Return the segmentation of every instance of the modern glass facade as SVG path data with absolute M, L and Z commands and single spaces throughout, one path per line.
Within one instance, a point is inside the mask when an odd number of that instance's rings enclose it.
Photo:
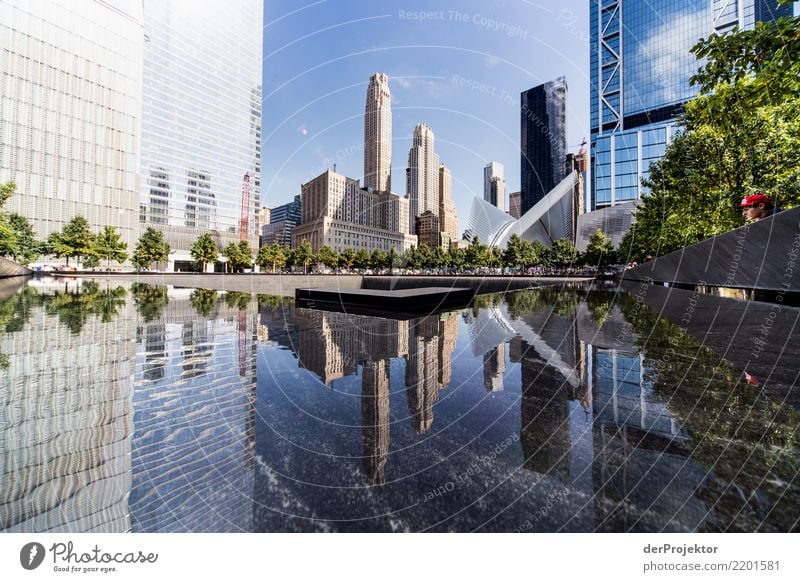
M 131 248 L 138 235 L 139 161 L 141 113 L 143 32 L 141 3 L 132 0 L 31 2 L 26 0 L 4 0 L 0 5 L 0 182 L 15 181 L 18 193 L 7 202 L 6 210 L 28 217 L 41 239 L 61 229 L 73 216 L 83 215 L 96 233 L 104 225 L 115 226 Z
M 566 100 L 567 86 L 564 76 L 521 93 L 521 211 L 523 215 L 557 185 L 566 176 Z
M 189 260 L 188 248 L 197 236 L 207 231 L 217 231 L 222 245 L 239 238 L 245 200 L 248 237 L 256 247 L 257 236 L 255 215 L 260 194 L 260 154 L 263 3 L 257 0 L 237 0 L 223 4 L 206 0 L 188 3 L 177 0 L 144 0 L 145 29 L 140 218 L 142 226 L 162 226 L 174 251 L 171 261 Z M 250 176 L 249 204 L 243 193 L 245 173 Z
M 690 49 L 701 37 L 730 30 L 735 26 L 751 29 L 757 20 L 768 20 L 792 14 L 792 6 L 778 6 L 774 0 L 677 0 L 655 3 L 644 0 L 590 0 L 591 78 L 592 192 L 590 211 L 640 198 L 646 192 L 640 181 L 648 176 L 650 163 L 661 158 L 671 138 L 675 119 L 682 111 L 683 105 L 697 93 L 688 81 L 699 66 Z

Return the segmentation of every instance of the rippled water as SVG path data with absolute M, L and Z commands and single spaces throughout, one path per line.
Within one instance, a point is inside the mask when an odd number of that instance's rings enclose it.
M 747 343 L 762 336 L 742 323 L 769 316 L 769 306 L 717 298 L 699 308 L 692 292 L 632 289 L 630 294 L 599 290 L 550 288 L 479 297 L 472 308 L 405 321 L 298 308 L 290 300 L 268 296 L 88 281 L 34 280 L 0 304 L 0 531 L 86 531 L 794 531 L 800 518 L 797 375 L 797 348 L 788 347 L 800 312 L 784 306 L 771 339 L 758 352 Z M 732 319 L 743 309 L 737 329 L 704 321 Z

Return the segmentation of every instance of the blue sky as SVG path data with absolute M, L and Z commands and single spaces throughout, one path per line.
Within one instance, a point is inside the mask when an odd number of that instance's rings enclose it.
M 413 127 L 424 122 L 434 129 L 437 153 L 453 173 L 454 196 L 462 230 L 473 195 L 482 196 L 483 165 L 492 160 L 504 163 L 508 192 L 519 190 L 519 93 L 563 74 L 568 82 L 567 114 L 567 143 L 572 152 L 589 133 L 588 70 L 588 1 L 566 0 L 557 3 L 517 0 L 440 2 L 420 1 L 269 0 L 264 6 L 264 93 L 262 120 L 262 203 L 270 207 L 290 201 L 303 184 L 335 162 L 338 171 L 356 179 L 363 176 L 363 111 L 368 78 L 377 71 L 389 74 L 393 103 L 393 192 L 405 196 L 405 171 Z

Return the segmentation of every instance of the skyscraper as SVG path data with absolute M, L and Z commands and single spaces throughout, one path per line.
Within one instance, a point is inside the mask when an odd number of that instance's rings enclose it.
M 646 193 L 640 181 L 648 176 L 650 163 L 661 158 L 672 135 L 675 119 L 682 111 L 684 104 L 696 95 L 696 90 L 688 81 L 700 66 L 689 50 L 702 37 L 731 30 L 734 26 L 750 30 L 758 20 L 768 20 L 792 14 L 792 5 L 778 6 L 775 0 L 681 0 L 658 4 L 644 0 L 606 1 L 592 0 L 590 4 L 591 136 L 591 202 L 589 210 L 596 210 L 636 200 Z
M 364 130 L 364 187 L 379 192 L 391 192 L 392 124 L 391 103 L 391 95 L 386 74 L 376 73 L 370 79 L 366 98 Z
M 514 192 L 509 195 L 509 208 L 508 213 L 513 217 L 519 219 L 521 216 L 521 192 Z
M 523 92 L 521 96 L 521 215 L 529 210 L 565 177 L 566 137 L 566 103 L 567 85 L 563 76 Z
M 188 3 L 177 0 L 144 0 L 144 86 L 142 115 L 141 193 L 140 220 L 143 226 L 161 227 L 174 252 L 169 258 L 178 269 L 192 264 L 189 247 L 199 235 L 207 231 L 217 231 L 222 246 L 240 239 L 240 231 L 247 217 L 246 237 L 252 246 L 257 246 L 255 213 L 260 195 L 260 154 L 263 4 L 260 0 L 236 0 L 222 7 L 211 0 Z M 246 173 L 251 177 L 249 202 L 243 192 L 243 177 Z
M 440 162 L 439 157 L 434 150 L 434 132 L 430 127 L 424 124 L 418 124 L 415 128 L 413 135 L 413 143 L 408 156 L 407 181 L 407 196 L 409 200 L 409 220 L 410 232 L 415 232 L 416 218 L 424 212 L 428 210 L 438 215 L 440 202 L 439 187 L 439 172 Z
M 492 161 L 487 164 L 484 169 L 484 199 L 502 210 L 505 210 L 505 190 L 504 169 L 501 163 Z
M 131 249 L 138 235 L 139 165 L 141 118 L 143 28 L 141 3 L 118 0 L 78 2 L 59 0 L 32 3 L 25 0 L 3 0 L 0 9 L 0 183 L 15 181 L 18 193 L 7 201 L 5 210 L 23 215 L 32 222 L 36 235 L 42 239 L 59 230 L 77 214 L 85 217 L 95 233 L 105 225 L 116 227 Z

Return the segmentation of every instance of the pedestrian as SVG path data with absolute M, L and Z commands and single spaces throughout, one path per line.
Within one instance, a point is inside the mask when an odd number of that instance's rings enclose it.
M 774 206 L 770 199 L 762 193 L 755 193 L 755 194 L 744 197 L 740 204 L 743 216 L 747 222 L 754 222 L 782 211 L 782 209 Z

